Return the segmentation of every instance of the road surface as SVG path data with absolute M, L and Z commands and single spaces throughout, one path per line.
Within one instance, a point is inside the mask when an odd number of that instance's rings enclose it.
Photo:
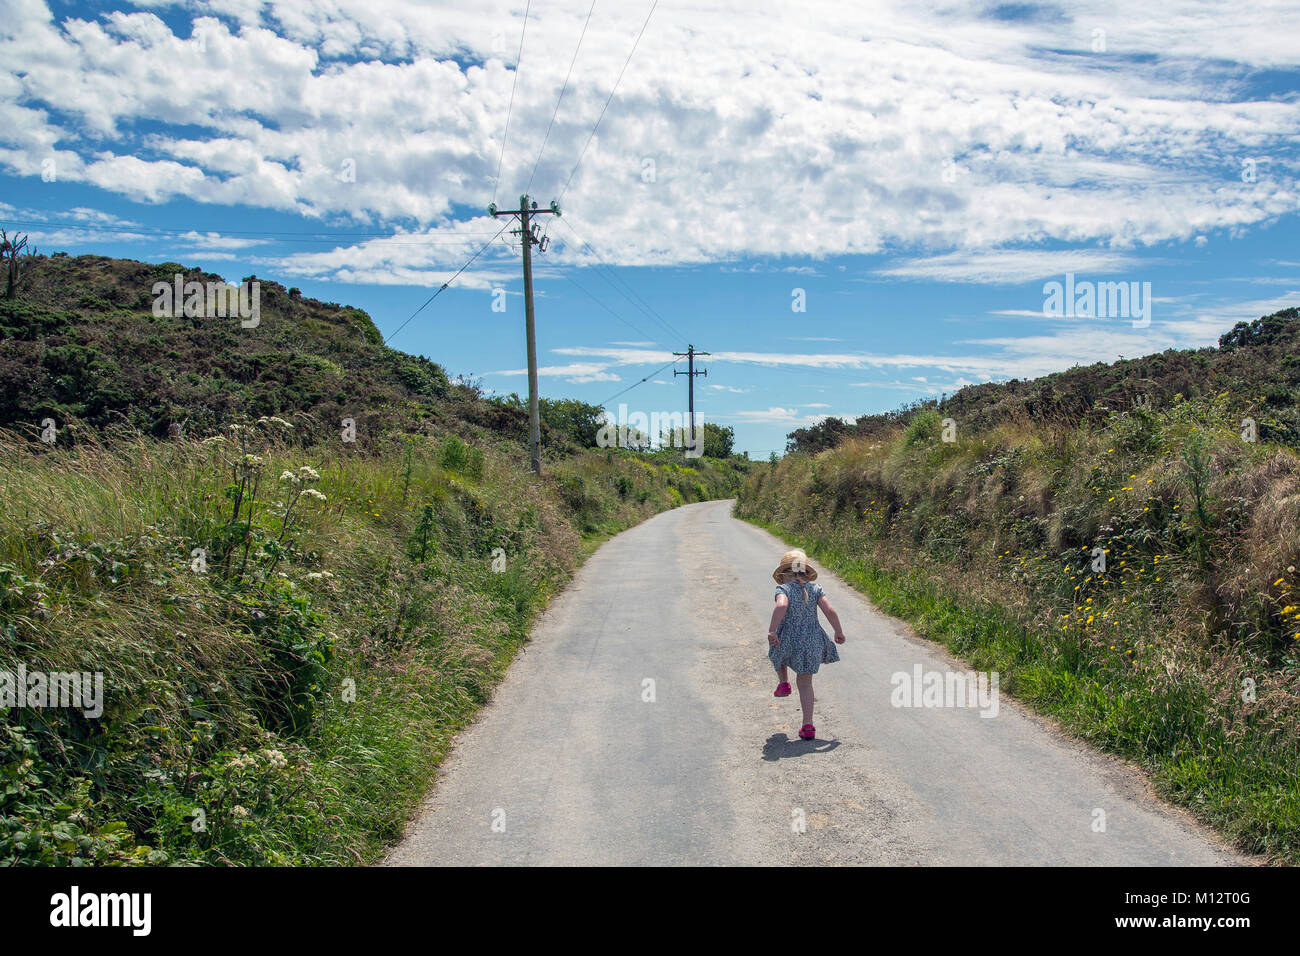
M 1244 862 L 1192 819 L 1155 799 L 1140 772 L 1066 737 L 1002 696 L 996 718 L 969 707 L 893 707 L 895 673 L 968 671 L 963 665 L 818 567 L 848 637 L 838 664 L 824 665 L 815 679 L 817 740 L 801 742 L 798 694 L 776 700 L 765 635 L 775 587 L 770 574 L 787 546 L 766 532 L 730 517 L 731 502 L 705 502 L 659 515 L 603 544 L 537 623 L 532 637 L 476 724 L 460 735 L 425 805 L 386 865 L 876 864 L 889 865 L 1212 865 Z

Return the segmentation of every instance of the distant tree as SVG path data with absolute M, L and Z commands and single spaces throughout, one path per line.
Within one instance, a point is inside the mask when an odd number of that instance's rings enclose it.
M 734 443 L 734 428 L 724 427 L 713 423 L 705 422 L 697 436 L 703 436 L 702 456 L 717 458 L 726 458 L 731 455 Z M 663 448 L 679 448 L 684 449 L 690 446 L 687 428 L 675 428 L 661 433 L 659 445 Z
M 786 452 L 796 452 L 815 453 L 834 447 L 844 436 L 853 431 L 853 427 L 836 417 L 828 417 L 818 424 L 794 430 L 787 437 Z
M 1239 322 L 1219 339 L 1219 349 L 1228 350 L 1236 348 L 1271 344 L 1288 339 L 1294 332 L 1296 320 L 1300 318 L 1300 309 L 1291 308 L 1248 322 Z
M 6 299 L 14 299 L 19 284 L 26 272 L 27 262 L 37 254 L 34 249 L 27 251 L 28 235 L 24 234 L 10 237 L 5 230 L 0 230 L 0 263 L 4 269 L 6 286 L 4 295 Z
M 599 430 L 603 422 L 603 408 L 573 399 L 551 399 L 539 398 L 539 417 L 544 431 L 565 437 L 580 447 L 596 447 Z
M 706 457 L 721 458 L 727 458 L 732 454 L 734 443 L 734 429 L 729 426 L 721 426 L 711 422 L 705 422 L 703 426 L 704 434 L 704 444 L 703 453 Z

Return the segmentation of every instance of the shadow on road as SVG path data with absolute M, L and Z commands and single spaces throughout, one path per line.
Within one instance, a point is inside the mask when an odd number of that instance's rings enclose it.
M 768 738 L 763 747 L 763 760 L 773 761 L 785 758 L 800 757 L 808 754 L 827 753 L 838 747 L 841 743 L 836 740 L 805 740 L 797 738 L 790 738 L 784 733 L 777 733 Z

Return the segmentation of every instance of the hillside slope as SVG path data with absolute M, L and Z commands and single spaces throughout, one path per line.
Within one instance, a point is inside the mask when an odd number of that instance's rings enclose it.
M 331 424 L 343 416 L 382 410 L 408 418 L 432 411 L 428 400 L 447 397 L 449 383 L 443 370 L 432 362 L 384 347 L 378 330 L 364 311 L 306 299 L 276 283 L 260 279 L 258 326 L 244 329 L 238 316 L 155 315 L 155 282 L 171 285 L 178 274 L 188 282 L 220 282 L 220 278 L 170 262 L 157 265 L 88 255 L 34 258 L 21 299 L 0 303 L 0 424 L 9 427 L 50 415 L 100 426 L 124 419 L 143 432 L 163 437 L 170 423 L 186 422 L 189 430 L 202 438 L 237 414 L 252 417 L 308 413 Z
M 1241 322 L 1220 337 L 1218 348 L 1171 350 L 1131 359 L 1076 367 L 1034 379 L 972 385 L 939 400 L 927 400 L 888 413 L 863 415 L 850 425 L 837 418 L 789 434 L 789 451 L 817 452 L 850 437 L 870 437 L 906 423 L 918 412 L 929 407 L 972 428 L 985 428 L 1007 420 L 1074 425 L 1084 421 L 1103 424 L 1110 413 L 1143 404 L 1167 405 L 1178 396 L 1188 399 L 1224 395 L 1257 419 L 1263 440 L 1300 445 L 1300 410 L 1294 399 L 1300 384 L 1300 309 L 1292 308 L 1249 322 Z
M 573 401 L 545 402 L 546 474 L 529 473 L 521 403 L 486 399 L 470 386 L 450 383 L 438 364 L 385 348 L 364 312 L 301 298 L 263 280 L 260 324 L 247 330 L 237 320 L 154 317 L 151 286 L 179 269 L 90 256 L 38 258 L 17 300 L 0 302 L 0 529 L 0 679 L 83 674 L 103 682 L 100 700 L 66 707 L 34 694 L 0 701 L 0 864 L 307 864 L 367 862 L 379 856 L 426 792 L 455 732 L 474 716 L 529 633 L 532 621 L 600 539 L 667 508 L 735 493 L 746 461 L 593 448 L 595 408 Z M 58 425 L 52 444 L 38 440 L 38 425 L 48 416 Z M 338 419 L 355 418 L 356 442 L 341 441 Z
M 1300 859 L 1300 462 L 1295 441 L 1295 355 L 1300 315 L 1292 309 L 1231 331 L 1219 349 L 1154 356 L 1022 382 L 968 389 L 945 401 L 858 420 L 857 428 L 790 435 L 793 448 L 834 446 L 754 469 L 741 493 L 737 514 L 797 539 L 872 596 L 883 610 L 910 620 L 978 668 L 1001 671 L 1003 688 L 1099 745 L 1144 764 L 1158 788 L 1225 832 L 1242 848 L 1291 862 Z

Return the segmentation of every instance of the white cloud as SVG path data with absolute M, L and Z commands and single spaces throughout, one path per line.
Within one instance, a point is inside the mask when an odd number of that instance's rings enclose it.
M 760 410 L 742 410 L 716 416 L 710 416 L 710 419 L 721 423 L 730 422 L 742 422 L 748 424 L 777 424 L 791 429 L 813 425 L 829 417 L 838 417 L 851 424 L 855 416 L 833 416 L 822 413 L 810 414 L 800 414 L 798 408 L 789 408 L 774 406 Z
M 966 282 L 1008 285 L 1061 276 L 1068 272 L 1078 275 L 1128 272 L 1150 265 L 1152 260 L 1118 252 L 1091 250 L 985 250 L 976 252 L 958 252 L 906 261 L 875 271 L 876 275 L 907 279 L 952 282 Z M 1025 314 L 1021 312 L 1001 312 L 1008 315 Z
M 1122 250 L 1265 223 L 1300 207 L 1294 139 L 1300 102 L 1248 92 L 1257 72 L 1300 66 L 1300 8 L 1280 3 L 1209 5 L 1198 0 L 1088 0 L 1054 16 L 999 18 L 985 8 L 919 0 L 857 4 L 816 0 L 754 16 L 751 3 L 719 1 L 657 10 L 563 202 L 566 219 L 613 264 L 669 264 L 771 258 L 773 269 L 808 269 L 779 261 L 793 250 L 812 257 L 914 248 L 915 258 L 888 266 L 875 276 L 1002 283 L 1058 274 L 1132 269 Z M 521 11 L 512 0 L 468 4 L 414 0 L 139 2 L 138 7 L 177 10 L 193 22 L 177 36 L 149 10 L 56 20 L 41 0 L 9 0 L 0 47 L 0 168 L 39 178 L 42 160 L 55 159 L 60 181 L 87 183 L 138 201 L 164 202 L 172 198 L 345 219 L 416 234 L 477 228 L 493 188 L 507 110 L 511 118 L 497 200 L 508 204 L 527 186 L 588 1 L 557 0 L 532 14 L 513 109 L 509 108 Z M 642 22 L 644 5 L 599 5 L 531 187 L 544 200 L 560 194 Z M 362 282 L 427 282 L 465 260 L 430 248 L 363 242 L 330 253 L 286 257 L 289 274 Z M 551 256 L 556 265 L 589 261 L 562 228 Z M 1082 252 L 1004 251 L 1049 242 L 1081 246 Z M 1108 53 L 1091 52 L 1095 24 L 1108 25 Z M 1257 182 L 1240 179 L 1245 157 L 1258 160 Z M 493 278 L 470 271 L 464 281 L 482 287 Z
M 607 381 L 612 382 L 622 381 L 618 375 L 607 371 L 604 365 L 585 363 L 575 363 L 562 366 L 539 366 L 537 374 L 541 377 L 552 377 L 561 378 L 570 383 L 576 384 Z M 484 373 L 485 375 L 522 376 L 527 375 L 527 368 L 523 369 L 505 369 Z

